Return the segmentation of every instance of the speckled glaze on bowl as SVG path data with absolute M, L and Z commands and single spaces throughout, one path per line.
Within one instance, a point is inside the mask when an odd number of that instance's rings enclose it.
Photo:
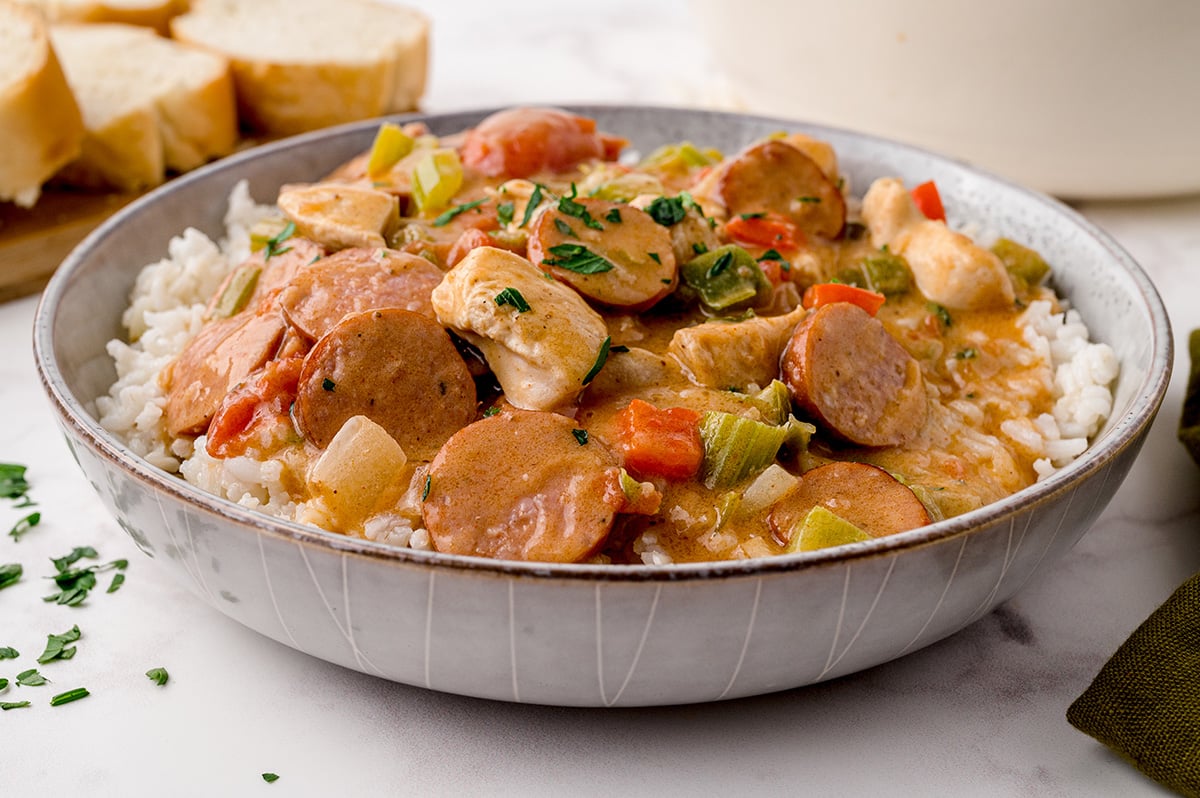
M 35 321 L 34 344 L 41 377 L 78 464 L 118 521 L 144 552 L 179 575 L 197 595 L 243 625 L 313 656 L 392 680 L 449 692 L 511 701 L 604 707 L 688 703 L 747 696 L 820 682 L 893 659 L 955 633 L 1012 595 L 1038 568 L 1065 553 L 1093 522 L 1128 472 L 1161 401 L 1169 378 L 1172 342 L 1164 307 L 1144 272 L 1113 241 L 1066 206 L 931 153 L 871 137 L 776 119 L 675 109 L 600 106 L 575 108 L 644 152 L 661 143 L 685 139 L 731 152 L 760 136 L 785 128 L 803 130 L 833 143 L 852 187 L 863 192 L 873 177 L 896 174 L 911 184 L 935 178 L 954 220 L 971 220 L 1039 249 L 1055 267 L 1054 284 L 1083 314 L 1095 338 L 1112 344 L 1122 364 L 1113 416 L 1087 453 L 1064 471 L 997 504 L 908 533 L 828 550 L 760 560 L 656 567 L 509 563 L 393 548 L 269 518 L 207 494 L 144 463 L 96 423 L 92 402 L 116 379 L 104 342 L 122 335 L 120 316 L 139 268 L 163 256 L 169 239 L 189 225 L 219 235 L 227 196 L 236 181 L 247 178 L 257 200 L 270 200 L 281 183 L 315 179 L 370 144 L 377 123 L 358 124 L 290 139 L 237 155 L 174 181 L 118 213 L 72 252 L 47 287 Z M 426 117 L 435 133 L 455 132 L 479 120 L 483 111 Z

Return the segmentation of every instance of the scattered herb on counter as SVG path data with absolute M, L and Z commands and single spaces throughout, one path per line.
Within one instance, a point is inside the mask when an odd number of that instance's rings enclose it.
M 118 571 L 113 577 L 109 586 L 106 591 L 107 594 L 115 593 L 123 584 L 125 580 L 125 573 Z
M 90 693 L 87 688 L 79 687 L 59 694 L 51 698 L 50 703 L 51 706 L 58 706 L 69 703 L 87 697 Z
M 606 272 L 616 267 L 611 262 L 581 245 L 575 244 L 561 244 L 549 248 L 549 253 L 555 257 L 542 259 L 543 264 L 557 267 L 580 274 L 594 274 Z
M 31 703 L 27 700 L 22 701 L 12 702 L 0 702 L 0 711 L 6 711 L 14 709 L 29 707 Z
M 512 201 L 501 203 L 497 206 L 497 218 L 499 223 L 503 226 L 511 224 L 514 218 L 515 206 L 513 202 Z
M 23 573 L 23 566 L 17 563 L 0 565 L 0 589 L 8 587 L 19 581 Z
M 9 679 L 0 677 L 0 692 L 1 692 L 7 689 L 9 684 Z
M 265 772 L 260 775 L 264 781 L 268 783 L 272 783 L 276 781 L 280 778 L 277 774 L 269 772 Z
M 27 499 L 27 493 L 30 487 L 25 477 L 27 468 L 22 465 L 11 463 L 0 463 L 0 498 L 7 498 L 16 500 Z
M 10 530 L 8 534 L 15 540 L 19 541 L 23 535 L 39 524 L 41 519 L 41 512 L 33 512 L 17 521 Z
M 294 222 L 288 221 L 284 228 L 275 236 L 267 240 L 264 253 L 264 260 L 269 260 L 272 256 L 281 255 L 291 250 L 291 247 L 281 248 L 281 244 L 289 238 L 297 231 Z
M 474 201 L 461 204 L 447 210 L 442 213 L 433 220 L 432 226 L 437 227 L 441 227 L 446 225 L 456 217 L 466 212 L 477 208 L 488 200 L 486 198 L 482 198 Z
M 16 684 L 20 686 L 30 687 L 35 686 L 41 686 L 46 684 L 50 681 L 43 676 L 35 669 L 28 669 L 16 675 Z
M 157 667 L 149 670 L 144 674 L 159 686 L 164 686 L 168 681 L 169 675 L 165 668 Z
M 66 570 L 77 561 L 83 558 L 98 559 L 98 554 L 95 549 L 89 546 L 75 547 L 69 554 L 59 558 L 51 559 L 56 569 L 60 573 Z
M 69 606 L 78 606 L 87 598 L 89 591 L 96 586 L 98 573 L 110 570 L 122 571 L 129 565 L 126 559 L 119 559 L 108 563 L 80 568 L 69 567 L 83 557 L 95 558 L 98 554 L 90 547 L 77 547 L 70 554 L 52 561 L 59 573 L 52 577 L 60 592 L 43 597 L 44 601 Z M 116 588 L 110 587 L 109 592 L 114 592 Z
M 76 647 L 66 645 L 80 640 L 81 634 L 78 626 L 74 625 L 70 630 L 59 635 L 49 634 L 45 650 L 37 659 L 38 664 L 45 664 L 53 660 L 63 660 L 70 659 L 76 654 Z
M 527 202 L 521 223 L 519 227 L 525 227 L 531 219 L 536 209 L 543 201 L 543 185 L 535 183 L 534 189 Z
M 9 659 L 15 659 L 20 656 L 19 652 L 14 648 L 9 646 L 0 647 L 0 660 Z
M 511 287 L 505 287 L 495 298 L 495 303 L 500 306 L 506 305 L 510 305 L 516 309 L 518 313 L 524 313 L 530 311 L 531 307 L 524 298 L 517 288 Z

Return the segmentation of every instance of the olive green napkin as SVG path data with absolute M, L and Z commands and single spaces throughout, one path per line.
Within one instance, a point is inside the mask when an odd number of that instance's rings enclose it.
M 1200 798 L 1200 573 L 1186 582 L 1135 631 L 1104 666 L 1086 691 L 1068 708 L 1067 719 L 1073 725 L 1116 751 L 1154 780 L 1190 798 Z M 1189 347 L 1191 370 L 1177 437 L 1200 464 L 1200 329 L 1190 334 Z

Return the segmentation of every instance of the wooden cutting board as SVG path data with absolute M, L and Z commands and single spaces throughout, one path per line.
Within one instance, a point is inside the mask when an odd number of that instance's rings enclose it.
M 47 189 L 32 209 L 24 209 L 10 203 L 0 202 L 0 302 L 39 292 L 54 271 L 75 245 L 104 220 L 138 196 L 133 194 L 76 192 L 60 189 Z

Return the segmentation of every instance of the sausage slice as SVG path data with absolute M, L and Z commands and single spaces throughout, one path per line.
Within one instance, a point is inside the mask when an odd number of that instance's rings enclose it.
M 430 298 L 433 288 L 442 280 L 442 272 L 425 258 L 396 250 L 373 248 L 350 248 L 317 260 L 300 269 L 280 294 L 280 304 L 288 321 L 312 341 L 320 338 L 347 314 L 377 308 L 399 308 L 423 314 L 431 319 L 435 317 Z
M 768 140 L 752 146 L 731 160 L 721 173 L 717 186 L 730 216 L 755 213 L 774 212 L 789 218 L 805 232 L 828 238 L 836 238 L 844 228 L 846 215 L 845 201 L 837 187 L 826 175 L 815 161 L 796 147 L 778 140 Z
M 469 371 L 444 328 L 424 315 L 392 307 L 349 314 L 327 332 L 304 358 L 294 412 L 301 432 L 319 447 L 325 448 L 348 418 L 365 415 L 392 435 L 412 460 L 429 460 L 451 435 L 474 418 L 476 407 L 475 387 Z
M 927 419 L 927 398 L 919 365 L 876 319 L 855 304 L 838 302 L 819 307 L 796 327 L 783 353 L 781 372 L 796 405 L 834 435 L 849 442 L 866 446 L 887 446 L 903 444 L 917 434 Z
M 833 462 L 804 473 L 795 486 L 780 498 L 768 514 L 768 522 L 776 539 L 785 544 L 789 542 L 793 532 L 815 506 L 820 505 L 875 537 L 894 534 L 929 524 L 931 520 L 925 507 L 911 490 L 882 469 L 869 464 L 854 462 Z
M 594 553 L 608 538 L 616 513 L 625 506 L 617 458 L 596 438 L 577 437 L 573 420 L 550 412 L 512 410 L 470 424 L 448 440 L 431 464 L 422 514 L 437 551 L 504 559 L 576 563 Z
M 647 213 L 630 205 L 589 198 L 569 201 L 575 204 L 578 215 L 565 214 L 559 207 L 548 207 L 539 214 L 532 226 L 528 242 L 528 257 L 532 263 L 573 288 L 584 297 L 604 305 L 640 311 L 650 308 L 674 289 L 677 281 L 677 268 L 670 232 Z

